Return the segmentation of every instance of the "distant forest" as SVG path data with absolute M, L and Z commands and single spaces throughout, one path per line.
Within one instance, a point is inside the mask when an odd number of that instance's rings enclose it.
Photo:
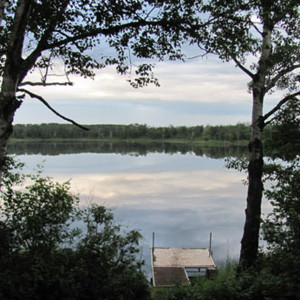
M 146 125 L 135 124 L 125 125 L 108 125 L 104 124 L 94 125 L 86 125 L 89 130 L 83 130 L 71 124 L 64 124 L 51 123 L 47 124 L 18 124 L 14 125 L 12 137 L 16 139 L 80 139 L 84 138 L 91 139 L 135 139 L 142 138 L 157 139 L 161 140 L 168 139 L 201 140 L 205 141 L 214 140 L 230 141 L 249 140 L 250 134 L 250 126 L 245 124 L 240 123 L 236 125 L 216 126 L 194 126 L 190 127 L 184 126 L 154 127 L 150 127 Z
M 108 125 L 104 124 L 94 125 L 85 125 L 90 129 L 87 131 L 79 128 L 71 124 L 64 124 L 50 123 L 48 124 L 18 124 L 14 125 L 12 138 L 17 139 L 99 139 L 103 140 L 122 139 L 149 139 L 160 140 L 173 139 L 203 141 L 227 141 L 231 142 L 240 141 L 248 141 L 250 137 L 250 125 L 241 123 L 235 125 L 201 126 L 203 125 L 189 127 L 185 126 L 151 127 L 144 125 L 137 124 L 123 125 Z M 266 130 L 265 134 L 270 135 L 271 130 Z

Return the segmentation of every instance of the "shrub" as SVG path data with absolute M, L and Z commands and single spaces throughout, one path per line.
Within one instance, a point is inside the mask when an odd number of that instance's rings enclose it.
M 21 164 L 8 157 L 6 167 L 3 173 L 0 219 L 0 299 L 32 299 L 57 299 L 80 300 L 89 299 L 124 300 L 149 299 L 149 289 L 147 281 L 141 269 L 142 262 L 136 260 L 139 249 L 140 234 L 136 231 L 124 231 L 120 225 L 115 223 L 112 212 L 103 206 L 93 205 L 87 208 L 80 208 L 77 198 L 70 193 L 70 183 L 54 183 L 50 177 L 43 178 L 39 170 L 36 175 L 25 175 L 20 173 Z M 85 224 L 86 229 L 74 228 L 74 224 Z M 24 187 L 25 180 L 30 182 Z

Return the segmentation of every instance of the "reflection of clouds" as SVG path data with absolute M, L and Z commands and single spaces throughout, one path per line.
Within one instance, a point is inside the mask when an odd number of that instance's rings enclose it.
M 126 224 L 131 228 L 139 229 L 144 237 L 144 245 L 143 250 L 148 273 L 150 264 L 148 249 L 151 245 L 152 232 L 156 232 L 156 245 L 164 247 L 208 247 L 209 239 L 209 233 L 213 231 L 213 246 L 214 256 L 217 262 L 223 262 L 228 258 L 237 259 L 239 254 L 240 242 L 243 228 L 246 191 L 246 187 L 240 183 L 244 175 L 234 171 L 221 168 L 214 170 L 178 170 L 171 171 L 158 171 L 154 173 L 148 173 L 143 170 L 128 173 L 120 172 L 109 174 L 88 174 L 74 177 L 71 185 L 81 185 L 84 191 L 87 182 L 92 182 L 94 201 L 114 208 L 114 213 L 116 217 L 122 224 Z
M 148 249 L 151 244 L 152 232 L 156 232 L 156 245 L 164 247 L 208 247 L 209 233 L 213 231 L 213 246 L 214 256 L 217 262 L 226 260 L 228 254 L 232 259 L 238 257 L 244 220 L 244 211 L 246 203 L 246 187 L 241 182 L 245 175 L 235 171 L 225 169 L 223 160 L 210 159 L 189 154 L 185 155 L 177 154 L 170 155 L 164 154 L 150 154 L 146 156 L 133 157 L 126 155 L 104 154 L 86 154 L 62 155 L 54 157 L 48 157 L 44 167 L 48 174 L 61 182 L 71 178 L 72 191 L 79 194 L 81 203 L 84 206 L 92 202 L 112 207 L 117 220 L 130 228 L 139 229 L 144 237 L 143 248 L 144 254 L 148 267 L 150 255 Z M 21 160 L 33 163 L 42 162 L 43 156 L 24 156 Z
M 197 171 L 189 171 L 159 172 L 154 174 L 142 173 L 132 173 L 98 174 L 88 174 L 74 177 L 72 180 L 72 186 L 79 187 L 83 194 L 90 194 L 91 185 L 95 201 L 104 201 L 111 206 L 122 206 L 126 205 L 135 206 L 164 208 L 169 207 L 192 207 L 197 208 L 212 207 L 219 208 L 224 206 L 224 201 L 229 201 L 237 196 L 237 190 L 240 190 L 241 194 L 244 193 L 243 188 L 240 182 L 242 177 L 237 173 L 224 170 L 220 171 L 211 171 L 207 170 Z

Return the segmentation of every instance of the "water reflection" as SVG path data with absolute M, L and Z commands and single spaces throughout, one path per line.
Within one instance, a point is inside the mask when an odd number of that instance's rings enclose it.
M 191 152 L 198 156 L 204 156 L 215 158 L 222 158 L 226 156 L 238 157 L 242 155 L 247 151 L 247 147 L 233 146 L 229 147 L 225 145 L 217 147 L 205 147 L 197 145 L 194 143 L 181 143 L 159 142 L 151 142 L 145 143 L 133 141 L 108 142 L 102 141 L 93 141 L 95 142 L 87 141 L 61 141 L 57 142 L 49 141 L 43 141 L 37 142 L 32 142 L 13 142 L 9 143 L 8 152 L 18 154 L 16 155 L 27 154 L 56 155 L 64 154 L 85 153 L 115 153 L 134 156 L 145 155 L 152 153 L 165 153 L 172 154 L 177 153 L 186 154 Z
M 112 207 L 117 220 L 131 228 L 139 229 L 144 237 L 143 249 L 148 271 L 150 266 L 150 257 L 149 248 L 151 244 L 152 232 L 156 232 L 156 245 L 164 247 L 208 247 L 209 232 L 213 232 L 213 248 L 215 260 L 219 263 L 223 262 L 229 257 L 234 259 L 238 257 L 243 226 L 246 188 L 241 182 L 245 176 L 235 171 L 224 168 L 224 159 L 213 159 L 188 152 L 185 156 L 179 153 L 169 154 L 149 153 L 145 156 L 137 156 L 108 153 L 99 153 L 62 154 L 57 156 L 37 155 L 20 155 L 19 157 L 31 169 L 37 164 L 44 160 L 46 174 L 52 176 L 58 181 L 65 181 L 71 179 L 72 192 L 80 194 L 81 205 L 87 205 L 90 201 Z

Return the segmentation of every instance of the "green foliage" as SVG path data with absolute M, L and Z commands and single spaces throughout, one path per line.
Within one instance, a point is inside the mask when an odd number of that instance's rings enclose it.
M 284 279 L 284 277 L 280 277 L 273 271 L 276 267 L 276 261 L 266 256 L 262 256 L 259 260 L 260 267 L 250 269 L 241 273 L 237 272 L 238 265 L 232 263 L 220 268 L 212 279 L 198 278 L 192 282 L 190 286 L 182 286 L 167 288 L 152 288 L 152 300 L 181 300 L 185 299 L 194 300 L 222 300 L 226 299 L 235 300 L 273 300 L 298 299 L 297 288 L 297 280 L 293 282 Z
M 185 126 L 153 127 L 149 127 L 143 124 L 117 125 L 112 124 L 108 125 L 102 124 L 85 126 L 89 128 L 89 131 L 83 131 L 76 127 L 69 124 L 51 124 L 18 124 L 14 125 L 14 130 L 12 134 L 12 138 L 25 139 L 51 139 L 55 138 L 62 139 L 83 138 L 98 139 L 134 139 L 138 138 L 159 139 L 176 139 L 213 141 L 225 141 L 232 142 L 249 140 L 250 136 L 250 125 L 239 123 L 235 125 L 211 126 L 201 126 L 203 125 L 189 127 Z
M 243 1 L 233 1 L 229 0 L 219 1 L 203 1 L 202 11 L 212 21 L 199 33 L 198 46 L 207 53 L 217 54 L 222 61 L 231 61 L 246 74 L 250 77 L 249 89 L 252 93 L 252 110 L 251 137 L 249 147 L 250 157 L 249 155 L 247 204 L 244 231 L 241 243 L 240 262 L 244 268 L 254 266 L 257 258 L 261 212 L 261 204 L 263 188 L 262 180 L 263 162 L 262 134 L 265 126 L 279 109 L 288 101 L 300 95 L 299 84 L 299 76 L 300 38 L 298 29 L 300 25 L 299 10 L 299 1 L 295 0 L 277 1 L 259 1 L 255 0 Z M 284 97 L 268 112 L 263 114 L 264 102 L 265 98 L 277 90 L 285 90 Z M 277 139 L 280 134 L 276 134 L 273 138 Z M 289 143 L 287 149 L 292 147 Z M 286 143 L 282 140 L 284 147 Z M 286 155 L 289 155 L 287 150 Z
M 278 247 L 281 249 L 285 248 L 286 250 L 295 248 L 296 250 L 300 245 L 300 197 L 298 192 L 300 181 L 300 161 L 298 157 L 291 163 L 284 165 L 273 165 L 273 172 L 267 176 L 270 181 L 271 179 L 271 187 L 264 193 L 273 206 L 273 210 L 265 224 L 265 229 L 264 231 L 265 237 L 271 248 Z
M 124 231 L 121 226 L 114 221 L 113 214 L 103 206 L 93 205 L 87 208 L 79 208 L 78 199 L 69 192 L 69 183 L 55 183 L 49 178 L 42 177 L 40 169 L 36 175 L 25 175 L 14 169 L 23 166 L 7 157 L 7 163 L 3 175 L 3 182 L 1 199 L 0 236 L 0 299 L 7 299 L 108 299 L 149 299 L 148 282 L 141 270 L 142 262 L 137 261 L 140 235 L 137 231 Z
M 1 202 L 1 215 L 4 219 L 7 226 L 11 232 L 11 238 L 14 244 L 11 244 L 12 250 L 17 252 L 21 250 L 28 251 L 34 256 L 36 252 L 43 251 L 50 251 L 55 248 L 65 240 L 68 235 L 70 223 L 75 217 L 75 211 L 73 207 L 77 200 L 69 192 L 69 182 L 61 184 L 52 182 L 50 178 L 42 178 L 40 169 L 36 175 L 24 175 L 16 173 L 9 173 L 7 168 L 4 173 L 2 197 Z M 21 186 L 25 179 L 29 180 L 33 183 L 25 187 L 25 190 L 17 190 L 17 186 Z M 19 165 L 14 163 L 16 167 Z M 9 168 L 13 167 L 10 164 Z M 10 161 L 12 159 L 6 158 Z
M 278 158 L 283 159 L 288 161 L 292 161 L 299 154 L 300 150 L 300 105 L 298 99 L 295 98 L 285 103 L 277 113 L 274 118 L 272 126 L 270 126 L 268 134 L 266 136 L 265 143 L 266 149 L 271 155 L 274 159 Z
M 154 288 L 152 292 L 152 300 L 158 300 L 162 299 L 167 300 L 179 300 L 183 299 L 196 300 L 219 300 L 228 299 L 233 300 L 272 299 L 267 296 L 269 286 L 266 281 L 270 280 L 263 277 L 268 274 L 261 273 L 256 270 L 250 270 L 237 276 L 237 265 L 229 263 L 219 269 L 212 279 L 208 279 L 199 277 L 192 281 L 190 286 L 182 286 L 165 289 Z
M 248 284 L 255 285 L 260 292 L 260 296 L 256 295 L 255 299 L 295 299 L 299 298 L 300 285 L 298 280 L 300 264 L 300 196 L 299 192 L 300 178 L 299 135 L 300 130 L 299 115 L 299 103 L 296 99 L 284 104 L 275 116 L 269 131 L 265 140 L 265 145 L 271 156 L 264 167 L 264 180 L 267 184 L 264 193 L 265 196 L 272 206 L 272 211 L 262 222 L 262 237 L 266 243 L 261 257 L 257 264 L 259 268 L 256 272 L 256 276 L 249 277 Z M 245 170 L 245 164 L 238 160 L 230 163 L 231 167 L 241 170 Z M 241 273 L 239 278 L 244 278 L 246 273 Z
M 268 171 L 267 179 L 271 181 L 271 186 L 264 192 L 267 198 L 273 206 L 273 210 L 263 222 L 263 237 L 267 243 L 267 267 L 280 284 L 285 294 L 285 299 L 294 299 L 299 292 L 300 286 L 298 276 L 300 265 L 300 198 L 299 194 L 300 176 L 300 160 L 298 155 L 292 162 L 286 162 L 283 164 L 274 163 Z M 288 157 L 293 153 L 287 153 Z
M 297 77 L 297 73 L 292 71 L 298 68 L 299 54 L 299 32 L 294 28 L 299 28 L 299 1 L 295 0 L 289 0 L 284 2 L 284 6 L 280 1 L 259 1 L 255 0 L 245 1 L 233 1 L 227 0 L 223 1 L 207 1 L 203 4 L 202 11 L 215 19 L 204 29 L 199 38 L 200 47 L 210 53 L 215 53 L 224 61 L 232 60 L 245 72 L 249 75 L 251 70 L 259 71 L 261 61 L 257 61 L 251 65 L 246 63 L 249 57 L 259 57 L 263 50 L 262 43 L 263 29 L 263 25 L 272 31 L 271 35 L 272 52 L 268 61 L 266 83 L 267 92 L 276 87 L 279 89 L 286 89 L 290 92 L 295 91 L 299 91 L 299 86 Z
M 64 64 L 67 74 L 76 74 L 86 77 L 93 77 L 96 70 L 114 64 L 118 73 L 132 75 L 131 82 L 134 87 L 151 83 L 158 84 L 152 73 L 153 64 L 146 64 L 142 63 L 136 68 L 132 61 L 133 59 L 157 57 L 160 61 L 166 57 L 173 59 L 182 59 L 181 44 L 190 38 L 185 32 L 198 27 L 200 21 L 196 17 L 194 9 L 198 6 L 197 1 L 151 1 L 123 0 L 116 3 L 110 0 L 100 1 L 87 0 L 63 1 L 45 0 L 41 1 L 25 1 L 25 11 L 20 10 L 23 14 L 23 27 L 15 31 L 14 25 L 17 20 L 18 1 L 6 1 L 3 16 L 3 22 L 0 35 L 1 46 L 0 53 L 2 60 L 0 67 L 0 76 L 4 73 L 6 55 L 12 41 L 19 47 L 14 54 L 20 55 L 20 50 L 27 58 L 21 71 L 21 79 L 35 69 L 39 69 L 42 75 L 41 83 L 48 82 L 48 69 L 53 69 L 58 61 Z M 171 25 L 171 24 L 180 26 L 181 30 Z M 98 46 L 96 53 L 92 50 Z
M 272 211 L 263 222 L 263 236 L 267 244 L 269 267 L 272 272 L 278 279 L 286 290 L 288 299 L 293 299 L 296 291 L 300 289 L 297 278 L 300 262 L 300 198 L 299 194 L 300 176 L 300 160 L 299 156 L 300 126 L 299 117 L 300 107 L 297 99 L 293 99 L 282 107 L 273 120 L 277 138 L 273 140 L 267 140 L 266 145 L 273 148 L 272 156 L 273 160 L 266 171 L 266 178 L 270 183 L 269 187 L 265 192 L 265 196 L 269 200 L 273 207 Z

